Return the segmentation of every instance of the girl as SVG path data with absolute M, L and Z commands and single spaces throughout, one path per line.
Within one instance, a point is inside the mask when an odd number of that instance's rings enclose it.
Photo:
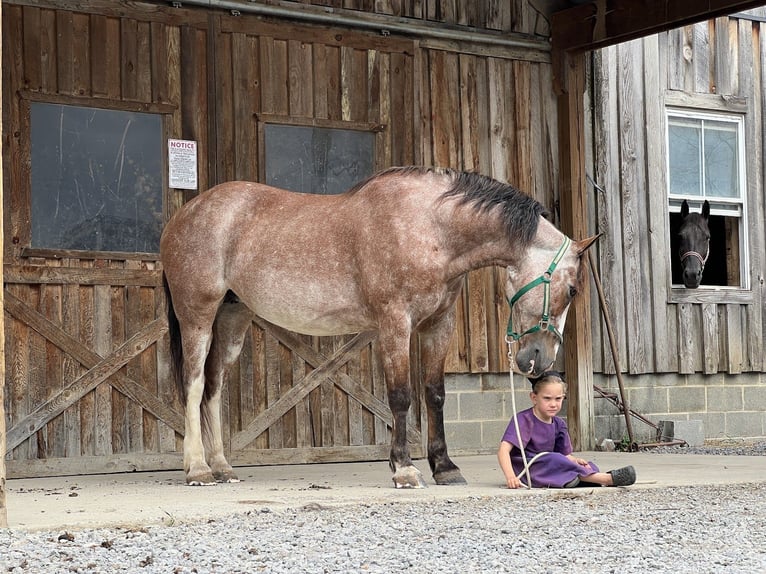
M 537 454 L 547 452 L 529 466 L 529 474 L 533 487 L 571 488 L 583 483 L 607 486 L 627 486 L 636 482 L 635 468 L 629 466 L 602 473 L 595 464 L 572 455 L 572 446 L 565 420 L 557 416 L 566 394 L 566 385 L 561 374 L 555 371 L 547 371 L 538 379 L 532 382 L 533 386 L 530 395 L 533 404 L 532 408 L 517 413 L 519 429 L 528 463 Z M 498 459 L 509 488 L 519 488 L 527 476 L 523 471 L 524 465 L 514 420 L 512 418 L 499 445 Z

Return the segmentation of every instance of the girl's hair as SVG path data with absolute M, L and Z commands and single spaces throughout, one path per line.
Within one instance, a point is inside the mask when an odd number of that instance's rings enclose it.
M 528 379 L 532 385 L 532 393 L 538 393 L 540 389 L 545 385 L 552 382 L 558 382 L 562 384 L 565 394 L 567 390 L 567 384 L 562 373 L 552 370 L 544 372 L 538 379 Z

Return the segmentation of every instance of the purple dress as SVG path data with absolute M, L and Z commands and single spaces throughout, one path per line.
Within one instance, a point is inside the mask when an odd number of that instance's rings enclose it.
M 517 413 L 519 428 L 523 440 L 526 457 L 528 462 L 537 454 L 543 452 L 549 453 L 542 456 L 529 467 L 530 477 L 534 488 L 544 487 L 561 488 L 577 477 L 583 477 L 600 471 L 594 463 L 589 462 L 589 466 L 582 466 L 565 457 L 573 451 L 566 423 L 563 419 L 557 416 L 549 424 L 539 420 L 534 414 L 532 408 Z M 501 440 L 512 444 L 510 456 L 514 470 L 518 476 L 524 467 L 514 422 L 512 418 Z M 519 478 L 526 483 L 526 473 Z

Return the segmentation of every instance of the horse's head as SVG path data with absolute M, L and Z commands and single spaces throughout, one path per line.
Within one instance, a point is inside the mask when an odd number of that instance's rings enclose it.
M 566 237 L 554 249 L 534 247 L 530 248 L 527 257 L 517 265 L 507 266 L 506 296 L 511 309 L 506 338 L 512 348 L 513 357 L 510 365 L 516 372 L 535 379 L 552 366 L 560 346 L 567 313 L 570 303 L 579 290 L 583 280 L 582 254 L 598 239 L 597 235 L 580 241 L 575 242 Z
M 700 284 L 709 252 L 710 233 L 708 223 L 710 208 L 708 201 L 704 201 L 701 213 L 690 213 L 688 202 L 684 200 L 681 207 L 681 215 L 682 221 L 679 231 L 679 254 L 681 261 L 683 282 L 686 288 L 696 289 Z

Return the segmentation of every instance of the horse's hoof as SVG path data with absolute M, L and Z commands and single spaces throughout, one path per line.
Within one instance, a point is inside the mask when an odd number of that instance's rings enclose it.
M 215 480 L 219 483 L 238 483 L 241 481 L 233 471 L 226 471 L 224 472 L 218 472 L 214 473 Z
M 433 477 L 437 485 L 463 485 L 468 483 L 462 475 L 459 469 L 455 468 L 450 470 L 434 473 Z
M 392 479 L 396 488 L 398 489 L 407 488 L 426 488 L 427 486 L 419 470 L 413 466 L 409 466 L 407 467 L 399 468 L 395 473 Z
M 211 473 L 208 473 L 195 476 L 187 476 L 186 481 L 187 485 L 192 486 L 208 486 L 215 485 L 217 482 Z

